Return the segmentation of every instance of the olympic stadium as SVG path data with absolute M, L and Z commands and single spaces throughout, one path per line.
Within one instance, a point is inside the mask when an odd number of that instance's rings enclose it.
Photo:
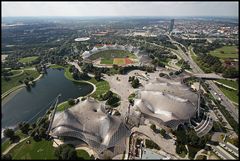
M 137 48 L 130 45 L 126 45 L 126 46 L 116 44 L 112 45 L 105 45 L 107 44 L 103 45 L 102 47 L 95 47 L 91 50 L 89 51 L 85 51 L 82 55 L 83 59 L 85 59 L 98 52 L 108 50 L 126 50 L 130 52 L 134 52 L 132 53 L 137 54 L 139 53 L 139 50 Z
M 63 137 L 69 137 L 81 140 L 91 147 L 93 150 L 99 154 L 106 150 L 110 148 L 121 147 L 125 147 L 123 142 L 125 142 L 125 138 L 130 135 L 130 131 L 122 121 L 116 116 L 112 116 L 106 113 L 105 108 L 104 110 L 104 105 L 90 98 L 85 99 L 87 100 L 82 101 L 70 108 L 62 112 L 56 113 L 51 128 L 50 135 L 56 138 Z
M 175 129 L 177 128 L 179 124 L 182 124 L 189 121 L 193 117 L 195 117 L 197 111 L 198 95 L 195 93 L 188 87 L 180 82 L 169 80 L 155 78 L 157 79 L 151 83 L 147 83 L 141 90 L 136 91 L 136 97 L 134 105 L 134 110 L 139 111 L 143 114 L 144 117 L 157 123 L 159 126 L 162 125 Z

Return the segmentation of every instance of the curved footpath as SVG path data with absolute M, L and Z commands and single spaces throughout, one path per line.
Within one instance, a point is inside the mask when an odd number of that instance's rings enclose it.
M 23 74 L 24 70 L 21 70 L 21 72 L 17 74 L 9 76 L 7 77 L 12 78 L 22 75 L 20 74 Z M 16 71 L 17 71 L 17 70 L 16 69 Z M 2 75 L 2 77 L 3 77 L 3 76 Z
M 29 138 L 30 136 L 27 137 L 22 139 L 19 141 L 19 142 L 11 144 L 2 154 L 3 155 L 7 154 L 7 153 L 17 145 Z

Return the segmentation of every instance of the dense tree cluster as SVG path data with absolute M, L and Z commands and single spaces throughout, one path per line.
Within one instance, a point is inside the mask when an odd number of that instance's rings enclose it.
M 29 123 L 23 122 L 18 124 L 18 128 L 23 132 L 21 133 L 27 134 L 28 134 L 28 133 L 30 129 L 30 127 Z
M 133 88 L 138 88 L 140 85 L 140 83 L 137 77 L 133 76 L 131 77 L 130 75 L 129 78 L 128 82 L 130 82 Z
M 193 48 L 193 51 L 198 55 L 202 53 L 207 53 L 212 50 L 214 50 L 223 46 L 223 44 L 221 44 L 221 43 L 217 41 L 213 41 L 212 43 L 200 43 L 192 44 Z
M 230 68 L 226 68 L 223 72 L 223 77 L 230 78 L 238 78 L 239 74 L 238 70 L 237 69 L 233 67 L 228 67 Z
M 191 69 L 189 63 L 188 62 L 183 60 L 184 59 L 180 59 L 178 62 L 180 65 L 181 63 L 181 68 L 184 69 Z
M 190 146 L 195 150 L 189 150 L 189 155 L 192 157 L 190 158 L 194 158 L 194 157 L 197 151 L 204 148 L 207 142 L 208 141 L 209 141 L 211 136 L 208 134 L 200 138 L 196 135 L 196 132 L 192 129 L 188 128 L 186 132 L 182 126 L 179 126 L 177 130 L 173 132 L 175 134 L 177 138 L 176 142 L 177 146 L 176 151 L 179 155 L 180 154 L 186 149 L 182 146 L 186 145 Z
M 74 146 L 70 144 L 63 144 L 59 146 L 55 149 L 55 156 L 60 160 L 74 160 L 78 159 L 77 154 L 77 153 Z
M 109 91 L 102 95 L 100 95 L 100 100 L 105 101 L 106 101 L 106 105 L 110 105 L 112 107 L 117 107 L 120 103 L 119 104 L 120 98 L 117 94 L 115 94 L 111 91 L 109 89 Z
M 43 138 L 45 138 L 46 140 L 47 136 L 46 132 L 49 126 L 50 120 L 49 122 L 48 115 L 47 115 L 39 118 L 38 118 L 37 122 L 33 124 L 32 125 L 32 130 L 30 132 L 30 136 L 32 136 L 35 141 L 39 141 Z
M 148 139 L 145 140 L 146 148 L 147 148 L 160 150 L 160 148 L 157 144 L 152 141 Z
M 187 47 L 193 44 L 206 43 L 207 40 L 205 39 L 182 39 L 182 38 L 178 36 L 174 36 L 173 39 L 178 42 L 182 44 Z

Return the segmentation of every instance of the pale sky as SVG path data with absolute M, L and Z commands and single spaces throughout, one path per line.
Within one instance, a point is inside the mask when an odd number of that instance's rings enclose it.
M 2 2 L 2 17 L 15 16 L 229 16 L 238 17 L 238 1 L 232 2 L 133 2 L 109 2 L 105 2 Z

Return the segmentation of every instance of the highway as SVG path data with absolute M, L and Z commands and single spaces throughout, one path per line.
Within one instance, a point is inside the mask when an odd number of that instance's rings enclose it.
M 224 94 L 214 83 L 214 82 L 210 80 L 206 80 L 206 81 L 209 85 L 210 89 L 211 88 L 210 92 L 216 100 L 217 99 L 220 97 L 222 99 L 221 104 L 226 107 L 226 108 L 235 120 L 239 123 L 238 112 L 238 108 L 235 107 L 232 103 Z M 174 41 L 169 35 L 167 35 L 172 43 L 177 44 L 178 49 L 179 53 L 184 60 L 189 62 L 190 66 L 191 66 L 194 73 L 202 74 L 204 73 L 201 69 L 195 62 L 191 57 L 190 55 L 190 51 L 186 49 L 186 47 L 178 42 Z M 186 55 L 178 45 L 181 45 L 189 53 L 187 53 L 189 56 Z M 219 95 L 221 95 L 222 96 L 218 96 L 214 94 L 215 92 Z

